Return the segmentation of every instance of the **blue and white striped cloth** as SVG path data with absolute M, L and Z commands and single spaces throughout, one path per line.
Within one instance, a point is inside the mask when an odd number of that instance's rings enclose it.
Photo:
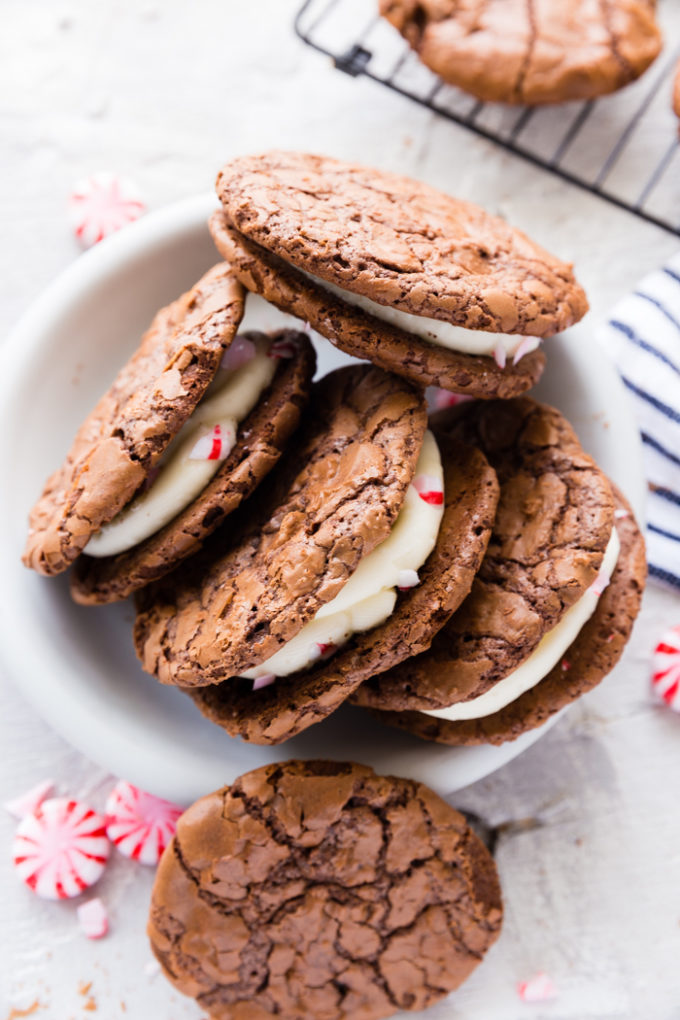
M 617 365 L 624 384 L 632 398 L 643 444 L 645 466 L 649 488 L 647 510 L 647 546 L 650 576 L 663 584 L 680 588 L 680 253 L 664 267 L 643 279 L 637 289 L 618 303 L 600 334 L 600 338 Z

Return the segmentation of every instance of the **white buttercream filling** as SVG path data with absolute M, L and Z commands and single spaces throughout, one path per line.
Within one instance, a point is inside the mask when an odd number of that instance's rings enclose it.
M 235 444 L 238 425 L 246 418 L 274 377 L 278 361 L 268 354 L 272 342 L 266 336 L 256 336 L 250 340 L 239 336 L 233 341 L 248 359 L 236 367 L 230 368 L 230 347 L 225 354 L 223 363 L 202 400 L 168 447 L 160 461 L 153 481 L 110 521 L 91 537 L 85 548 L 87 554 L 94 557 L 103 557 L 117 554 L 135 546 L 160 530 L 196 499 L 215 474 Z
M 468 720 L 486 717 L 500 711 L 543 680 L 557 664 L 595 611 L 600 595 L 609 582 L 620 553 L 620 542 L 615 528 L 608 543 L 597 579 L 575 604 L 564 615 L 557 625 L 546 634 L 528 658 L 518 667 L 481 696 L 440 709 L 424 711 L 423 714 L 450 721 Z M 569 663 L 564 662 L 565 669 L 570 668 Z
M 425 435 L 413 482 L 409 487 L 400 513 L 388 537 L 360 561 L 359 565 L 336 597 L 320 608 L 313 619 L 266 661 L 242 674 L 246 678 L 255 680 L 266 676 L 286 676 L 303 669 L 347 642 L 353 633 L 369 630 L 384 622 L 392 613 L 397 599 L 397 588 L 408 588 L 417 584 L 417 571 L 425 562 L 435 546 L 444 509 L 444 479 L 439 451 L 433 435 L 428 431 Z
M 539 338 L 512 334 L 503 334 L 463 328 L 441 320 L 402 311 L 391 306 L 378 303 L 364 296 L 340 287 L 305 271 L 298 270 L 319 286 L 337 296 L 347 303 L 353 305 L 386 322 L 436 345 L 458 352 L 479 355 L 495 356 L 499 361 L 516 355 L 521 345 L 521 357 L 537 349 L 541 342 Z

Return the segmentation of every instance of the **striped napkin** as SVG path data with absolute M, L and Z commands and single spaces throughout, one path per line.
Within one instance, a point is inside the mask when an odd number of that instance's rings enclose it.
M 615 306 L 608 321 L 600 330 L 599 338 L 617 365 L 623 382 L 631 397 L 643 444 L 644 460 L 649 489 L 647 509 L 647 547 L 650 577 L 680 590 L 680 253 L 664 267 L 644 278 L 638 288 Z

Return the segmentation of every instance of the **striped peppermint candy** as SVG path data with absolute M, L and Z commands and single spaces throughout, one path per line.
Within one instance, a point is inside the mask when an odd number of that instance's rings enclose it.
M 79 895 L 98 881 L 107 863 L 110 848 L 106 835 L 106 819 L 81 802 L 64 798 L 55 798 L 43 802 L 33 813 L 25 816 L 18 826 L 12 849 L 14 868 L 20 879 L 40 897 L 52 900 L 71 898 Z
M 74 187 L 69 199 L 69 214 L 76 237 L 84 247 L 89 248 L 123 227 L 139 218 L 145 211 L 145 206 L 135 184 L 127 178 L 118 176 L 109 172 L 101 172 L 80 181 Z
M 440 479 L 434 476 L 424 475 L 418 475 L 414 479 L 412 483 L 418 494 L 421 499 L 428 504 L 433 505 L 442 505 L 444 501 L 444 494 L 442 488 Z
M 216 424 L 207 434 L 200 437 L 195 444 L 189 455 L 190 460 L 211 460 L 222 461 L 229 455 L 236 442 L 236 432 L 232 426 L 223 424 Z
M 680 624 L 667 630 L 654 650 L 651 681 L 654 694 L 669 707 L 676 711 L 680 712 Z
M 172 803 L 144 792 L 125 781 L 119 781 L 112 790 L 106 802 L 106 833 L 111 841 L 125 857 L 153 866 L 157 865 L 164 850 L 175 834 L 177 821 L 183 810 Z

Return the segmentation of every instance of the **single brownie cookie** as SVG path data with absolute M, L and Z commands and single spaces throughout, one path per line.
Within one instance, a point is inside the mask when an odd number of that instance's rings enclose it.
M 163 855 L 153 889 L 148 932 L 154 952 L 168 978 L 180 992 L 193 997 L 214 1020 L 319 1020 L 379 1020 L 402 1010 L 422 1010 L 446 996 L 469 976 L 499 935 L 502 918 L 501 893 L 493 858 L 459 813 L 423 785 L 410 780 L 378 776 L 362 765 L 315 761 L 290 762 L 262 767 L 195 803 L 179 820 L 176 836 Z
M 407 178 L 319 156 L 291 153 L 272 153 L 232 160 L 218 175 L 217 188 L 223 209 L 211 218 L 211 232 L 220 251 L 229 258 L 244 285 L 284 310 L 303 318 L 340 348 L 425 385 L 434 384 L 470 395 L 511 397 L 530 387 L 540 375 L 544 360 L 537 343 L 582 318 L 588 302 L 569 266 L 554 258 L 518 231 L 474 206 Z
M 621 548 L 611 581 L 600 597 L 596 609 L 559 661 L 540 682 L 501 709 L 483 717 L 451 721 L 417 711 L 389 712 L 373 711 L 382 721 L 409 731 L 425 739 L 451 745 L 501 744 L 543 724 L 552 715 L 594 687 L 609 674 L 621 657 L 639 611 L 646 575 L 646 561 L 644 541 L 629 506 L 618 491 L 616 528 Z
M 501 485 L 501 495 L 489 548 L 467 599 L 438 634 L 428 652 L 408 660 L 362 685 L 352 699 L 363 706 L 398 710 L 443 708 L 481 695 L 519 666 L 595 580 L 601 567 L 614 525 L 614 504 L 610 483 L 581 448 L 573 429 L 558 411 L 525 397 L 506 402 L 482 402 L 462 404 L 433 416 L 437 428 L 481 448 L 495 469 Z
M 193 412 L 217 371 L 221 358 L 234 337 L 243 312 L 244 291 L 227 264 L 220 264 L 211 269 L 191 290 L 156 315 L 139 348 L 79 430 L 62 467 L 51 476 L 40 499 L 31 512 L 29 534 L 24 556 L 24 564 L 48 576 L 65 570 L 81 552 L 95 532 L 119 513 L 149 476 L 169 443 Z
M 233 735 L 260 744 L 278 744 L 329 715 L 364 681 L 429 647 L 433 638 L 468 593 L 488 543 L 498 499 L 498 482 L 482 453 L 443 435 L 436 436 L 444 470 L 445 508 L 434 549 L 418 573 L 418 584 L 400 593 L 392 614 L 381 625 L 355 635 L 330 658 L 289 676 L 279 677 L 266 688 L 254 690 L 252 681 L 236 677 L 216 685 L 196 689 L 191 695 L 201 712 Z
M 194 501 L 165 526 L 131 549 L 113 556 L 97 558 L 83 554 L 77 560 L 71 575 L 71 595 L 80 604 L 101 604 L 122 599 L 173 570 L 179 563 L 199 550 L 208 536 L 249 496 L 278 461 L 300 419 L 301 411 L 308 398 L 315 367 L 315 355 L 310 341 L 305 335 L 287 330 L 278 332 L 270 338 L 275 358 L 277 368 L 272 382 L 238 430 L 235 445 L 213 478 Z M 253 334 L 241 334 L 242 339 L 258 338 Z
M 659 54 L 663 42 L 655 17 L 655 0 L 494 0 L 472 0 L 461 5 L 457 0 L 380 0 L 380 12 L 400 31 L 425 64 L 444 79 L 483 100 L 532 105 L 588 99 L 613 92 L 640 76 Z
M 387 537 L 404 501 L 423 443 L 427 419 L 423 395 L 405 381 L 369 366 L 354 366 L 332 372 L 314 386 L 308 412 L 295 445 L 260 491 L 256 511 L 238 512 L 229 527 L 221 529 L 180 575 L 144 590 L 139 597 L 134 642 L 145 669 L 163 682 L 189 687 L 218 683 L 260 664 L 296 635 L 321 607 L 336 596 L 365 555 Z

